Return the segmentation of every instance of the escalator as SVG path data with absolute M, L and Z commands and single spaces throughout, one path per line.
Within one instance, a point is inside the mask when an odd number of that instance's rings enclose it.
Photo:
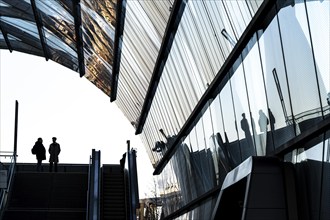
M 127 172 L 119 165 L 103 165 L 102 170 L 101 196 L 101 219 L 106 220 L 114 220 L 119 219 L 117 220 L 127 219 L 128 215 L 127 216 L 128 196 L 128 190 L 125 183 L 125 178 L 127 178 Z

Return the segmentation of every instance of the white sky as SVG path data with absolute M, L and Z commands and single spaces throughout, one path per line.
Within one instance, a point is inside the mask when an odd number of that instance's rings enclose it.
M 36 162 L 35 155 L 31 155 L 31 149 L 38 137 L 43 138 L 45 148 L 48 149 L 52 137 L 56 135 L 57 141 L 61 146 L 60 163 L 88 163 L 92 149 L 101 150 L 101 164 L 118 164 L 127 148 L 126 140 L 130 140 L 131 146 L 137 150 L 137 161 L 140 199 L 151 194 L 153 187 L 152 166 L 140 138 L 134 134 L 134 129 L 115 103 L 110 103 L 110 98 L 84 77 L 80 79 L 79 74 L 50 60 L 48 62 L 43 58 L 17 52 L 12 53 L 0 49 L 0 151 L 13 151 L 14 137 L 15 99 L 19 102 L 18 137 L 18 162 Z M 49 155 L 43 163 L 48 163 Z

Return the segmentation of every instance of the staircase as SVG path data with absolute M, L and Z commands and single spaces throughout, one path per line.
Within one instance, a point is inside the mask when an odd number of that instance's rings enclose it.
M 16 171 L 11 191 L 6 209 L 4 213 L 3 220 L 78 220 L 82 220 L 86 219 L 87 194 L 88 180 L 88 174 L 85 172 L 64 172 L 52 173 L 44 172 Z
M 103 165 L 102 169 L 101 204 L 101 219 L 106 220 L 122 220 L 127 219 L 126 206 L 128 203 L 128 190 L 125 183 L 125 176 L 126 174 L 120 165 Z

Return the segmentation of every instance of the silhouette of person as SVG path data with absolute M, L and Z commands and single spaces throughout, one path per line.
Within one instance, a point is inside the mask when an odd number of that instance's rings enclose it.
M 327 104 L 330 105 L 330 93 L 328 93 L 327 96 Z
M 269 123 L 269 121 L 267 117 L 263 111 L 261 110 L 259 110 L 259 118 L 258 122 L 260 129 L 261 132 L 263 133 L 267 132 L 267 126 Z
M 120 165 L 123 170 L 125 168 L 126 154 L 127 153 L 124 153 L 122 157 L 122 159 L 120 159 Z
M 272 131 L 276 130 L 275 129 L 274 123 L 275 124 L 276 123 L 275 118 L 273 114 L 270 109 L 271 108 L 268 108 L 268 112 L 270 124 L 271 130 Z
M 243 117 L 241 121 L 241 128 L 244 132 L 245 133 L 245 137 L 247 138 L 251 136 L 251 132 L 250 131 L 248 122 L 245 116 L 245 113 L 242 113 L 242 117 Z
M 247 151 L 247 155 L 244 156 L 248 156 L 255 155 L 254 152 L 254 147 L 252 138 L 249 126 L 248 120 L 246 118 L 245 113 L 242 113 L 242 117 L 243 117 L 241 121 L 241 129 L 244 131 L 246 140 L 248 145 L 248 149 L 250 149 Z M 244 159 L 247 157 L 243 157 Z
M 45 147 L 44 147 L 42 138 L 38 138 L 34 145 L 32 149 L 32 154 L 34 154 L 36 155 L 37 163 L 37 171 L 40 172 L 41 170 L 42 160 L 45 160 L 46 158 L 46 152 Z
M 56 142 L 57 138 L 53 136 L 52 141 L 54 141 L 50 144 L 48 152 L 49 152 L 50 156 L 49 160 L 50 164 L 49 171 L 52 172 L 53 164 L 54 166 L 54 171 L 57 172 L 57 165 L 59 161 L 58 155 L 59 155 L 61 150 L 60 145 Z

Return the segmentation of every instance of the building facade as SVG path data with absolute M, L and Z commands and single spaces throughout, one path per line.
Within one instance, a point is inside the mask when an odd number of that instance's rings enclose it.
M 211 194 L 221 186 L 226 175 L 250 156 L 274 156 L 294 165 L 297 190 L 299 219 L 328 219 L 330 215 L 329 161 L 330 155 L 328 132 L 329 98 L 330 94 L 329 61 L 330 1 L 278 1 L 274 3 L 257 1 L 188 1 L 163 73 L 142 134 L 145 142 L 152 151 L 151 156 L 155 161 L 155 174 L 159 174 L 159 183 L 163 197 L 163 217 L 182 219 L 209 219 L 216 204 L 217 194 Z M 150 137 L 153 129 L 161 129 L 163 138 L 159 139 Z

